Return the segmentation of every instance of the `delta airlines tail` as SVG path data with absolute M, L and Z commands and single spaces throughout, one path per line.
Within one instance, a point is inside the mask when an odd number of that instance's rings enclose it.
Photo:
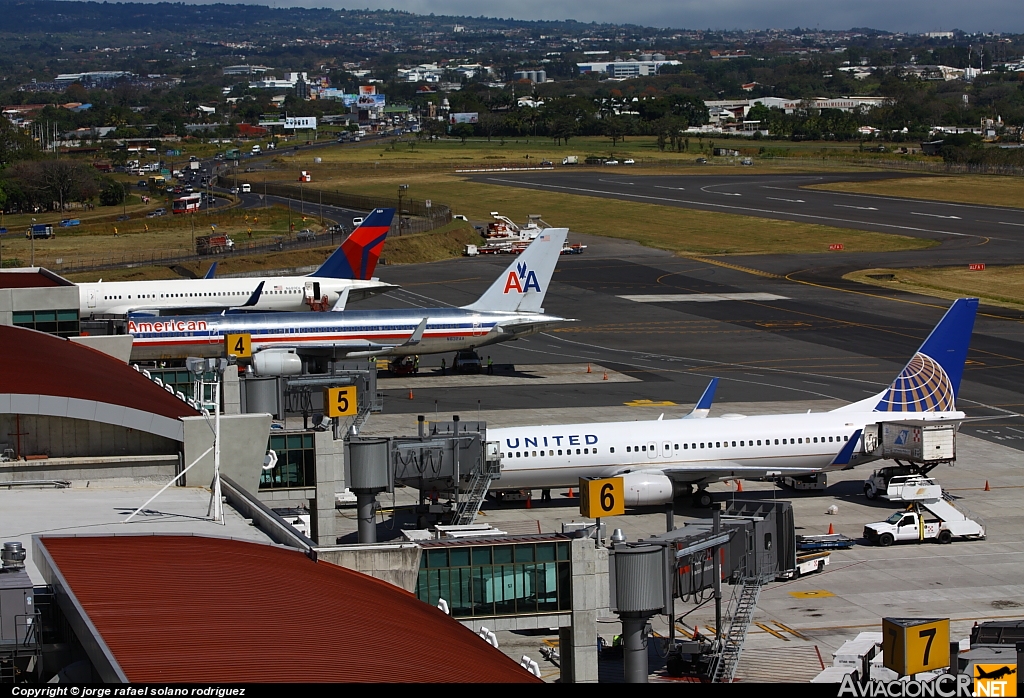
M 488 437 L 501 444 L 502 470 L 497 486 L 502 489 L 525 489 L 575 486 L 580 477 L 623 476 L 628 506 L 663 504 L 696 486 L 695 502 L 707 506 L 711 500 L 706 488 L 711 482 L 747 478 L 756 479 L 806 475 L 834 469 L 845 469 L 878 459 L 865 433 L 877 434 L 881 421 L 946 420 L 957 423 L 966 416 L 955 408 L 979 300 L 970 298 L 957 300 L 889 386 L 875 396 L 829 412 L 747 416 L 735 414 L 697 420 L 710 410 L 716 378 L 688 419 L 531 426 L 488 430 Z
M 331 256 L 315 271 L 309 276 L 341 279 L 354 279 L 367 280 L 371 279 L 391 226 L 395 210 L 380 208 L 372 211 Z

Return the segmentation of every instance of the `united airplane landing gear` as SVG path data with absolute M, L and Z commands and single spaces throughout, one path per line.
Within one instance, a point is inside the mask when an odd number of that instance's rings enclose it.
M 702 484 L 692 497 L 692 502 L 694 507 L 707 508 L 711 506 L 713 499 L 711 493 L 707 491 L 707 486 Z

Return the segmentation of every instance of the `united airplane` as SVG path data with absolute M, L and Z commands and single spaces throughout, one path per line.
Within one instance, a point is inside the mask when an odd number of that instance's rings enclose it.
M 488 438 L 500 442 L 502 466 L 498 488 L 514 490 L 576 486 L 580 477 L 623 476 L 627 506 L 641 506 L 667 503 L 683 493 L 693 493 L 695 505 L 710 506 L 709 483 L 734 479 L 797 476 L 850 467 L 877 459 L 879 423 L 887 421 L 948 420 L 959 423 L 965 416 L 955 405 L 979 300 L 970 298 L 957 300 L 888 388 L 871 397 L 826 413 L 755 416 L 729 414 L 707 419 L 717 379 L 712 382 L 692 413 L 681 419 L 535 426 L 488 429 Z
M 292 311 L 329 310 L 336 304 L 360 300 L 396 288 L 372 276 L 392 222 L 395 209 L 376 209 L 345 239 L 337 250 L 317 269 L 308 276 L 258 277 L 213 279 L 213 266 L 205 279 L 191 279 L 80 283 L 80 316 L 143 314 L 154 315 L 185 311 L 214 312 L 231 309 L 243 309 L 247 311 Z
M 190 356 L 223 356 L 226 334 L 249 334 L 252 343 L 254 371 L 267 375 L 293 375 L 301 372 L 303 356 L 341 358 L 439 353 L 476 348 L 529 335 L 566 322 L 565 318 L 545 314 L 542 305 L 568 229 L 549 228 L 537 237 L 492 284 L 476 302 L 460 308 L 416 308 L 389 310 L 350 310 L 321 313 L 250 313 L 152 318 L 129 316 L 128 331 L 134 338 L 132 360 L 178 359 Z

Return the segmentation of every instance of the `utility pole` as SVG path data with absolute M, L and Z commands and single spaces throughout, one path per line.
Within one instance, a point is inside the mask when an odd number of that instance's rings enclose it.
M 400 184 L 398 188 L 399 207 L 398 214 L 399 232 L 399 236 L 403 235 L 402 234 L 402 217 L 403 209 L 402 202 L 403 194 L 408 190 L 409 186 L 406 184 Z

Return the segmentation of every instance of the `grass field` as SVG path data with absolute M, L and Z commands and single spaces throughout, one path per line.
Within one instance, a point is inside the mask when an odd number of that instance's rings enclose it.
M 1024 307 L 1024 266 L 989 267 L 983 271 L 970 271 L 966 264 L 958 267 L 891 269 L 880 268 L 863 270 L 848 274 L 843 278 L 886 288 L 897 288 L 946 299 L 953 299 L 968 296 L 979 297 L 983 303 L 1018 309 Z
M 443 228 L 427 233 L 388 238 L 381 261 L 382 264 L 399 264 L 440 260 L 460 255 L 465 245 L 479 241 L 479 235 L 469 224 L 461 221 L 455 221 Z M 207 260 L 179 265 L 197 276 L 203 276 L 213 261 L 218 261 L 217 276 L 257 271 L 286 270 L 318 265 L 333 253 L 336 248 L 330 246 L 321 248 L 257 254 L 220 259 L 213 257 Z M 168 266 L 144 266 L 127 269 L 110 270 L 99 272 L 75 273 L 66 275 L 69 280 L 77 282 L 93 282 L 101 278 L 108 281 L 126 281 L 182 278 L 181 274 Z M 378 266 L 377 275 L 382 270 Z
M 62 268 L 119 261 L 140 262 L 153 258 L 188 254 L 194 249 L 193 238 L 211 233 L 226 234 L 239 246 L 289 234 L 289 215 L 287 207 L 276 206 L 268 209 L 246 211 L 234 209 L 208 215 L 204 213 L 187 216 L 168 215 L 151 219 L 144 218 L 121 222 L 87 222 L 72 228 L 55 228 L 56 238 L 35 240 L 35 263 L 59 272 Z M 32 244 L 24 235 L 10 235 L 0 238 L 4 266 L 29 265 Z M 307 227 L 320 231 L 317 218 L 308 213 L 304 218 L 294 211 L 290 219 L 296 230 Z
M 370 175 L 364 172 L 355 175 L 340 169 L 333 179 L 314 179 L 314 186 L 351 193 L 395 197 L 399 183 L 409 184 L 408 195 L 418 199 L 429 199 L 452 206 L 452 211 L 477 221 L 490 221 L 490 211 L 498 211 L 516 221 L 525 221 L 528 214 L 540 214 L 550 225 L 570 228 L 574 232 L 635 240 L 645 245 L 682 253 L 711 254 L 767 254 L 771 253 L 828 252 L 828 244 L 842 242 L 848 251 L 886 251 L 924 248 L 935 244 L 930 241 L 902 236 L 841 229 L 822 225 L 798 223 L 645 204 L 468 182 L 456 175 L 435 173 L 405 174 L 398 178 L 393 173 Z
M 811 185 L 807 188 L 896 197 L 933 200 L 960 203 L 1024 208 L 1024 179 L 1017 177 L 990 175 L 958 175 L 899 179 L 898 186 L 889 181 L 845 182 Z

